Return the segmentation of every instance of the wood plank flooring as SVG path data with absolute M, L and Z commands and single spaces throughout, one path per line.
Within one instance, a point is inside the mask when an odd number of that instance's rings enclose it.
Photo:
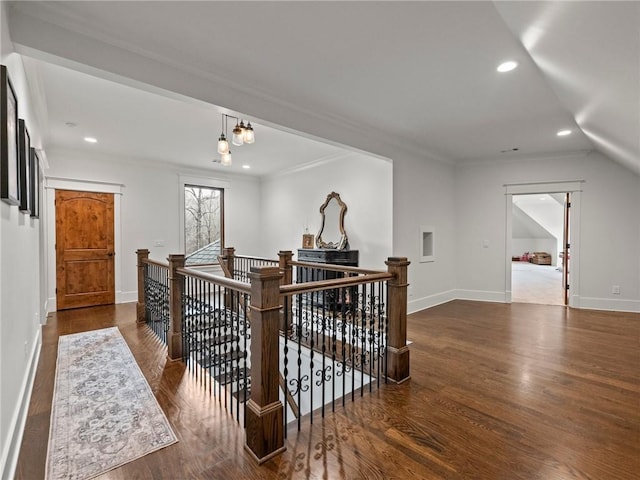
M 181 363 L 167 363 L 164 351 L 146 327 L 135 326 L 135 304 L 66 311 L 53 315 L 43 330 L 43 345 L 20 456 L 16 479 L 43 479 L 58 335 L 118 325 L 180 439 L 179 443 L 149 455 L 103 475 L 101 479 L 448 479 L 560 480 L 567 479 L 617 480 L 638 479 L 640 470 L 640 314 L 572 310 L 557 306 L 454 301 L 410 316 L 408 328 L 411 345 L 411 380 L 401 385 L 386 385 L 323 419 L 317 417 L 300 432 L 290 428 L 285 453 L 258 467 L 244 450 L 244 432 L 227 413 L 186 371 Z

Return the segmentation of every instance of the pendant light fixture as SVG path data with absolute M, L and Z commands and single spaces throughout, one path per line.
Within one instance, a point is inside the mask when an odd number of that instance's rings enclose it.
M 226 138 L 225 133 L 225 124 L 226 116 L 223 115 L 222 120 L 222 131 L 220 136 L 218 140 L 218 146 L 217 150 L 219 154 L 223 155 L 229 153 L 229 144 Z
M 243 121 L 241 120 L 239 124 L 237 123 L 233 130 L 233 134 L 232 143 L 237 146 L 239 146 L 243 145 L 244 141 L 244 131 L 245 127 Z
M 231 153 L 228 139 L 228 118 L 230 117 L 236 120 L 236 124 L 232 132 L 231 142 L 236 146 L 240 146 L 246 143 L 251 144 L 255 142 L 255 137 L 254 130 L 249 121 L 248 120 L 246 127 L 243 120 L 231 115 L 222 114 L 222 131 L 218 141 L 217 151 L 221 156 L 219 163 L 224 166 L 229 166 L 232 164 Z
M 232 159 L 231 152 L 229 149 L 229 151 L 221 155 L 221 162 L 220 160 L 221 165 L 226 166 L 230 166 L 232 163 Z
M 251 144 L 255 143 L 255 138 L 254 131 L 251 125 L 250 121 L 248 121 L 247 124 L 246 128 L 244 132 L 244 143 Z

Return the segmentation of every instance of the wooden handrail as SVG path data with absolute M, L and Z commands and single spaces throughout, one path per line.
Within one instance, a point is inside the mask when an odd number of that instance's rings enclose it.
M 375 274 L 385 272 L 382 270 L 377 270 L 365 269 L 358 267 L 346 266 L 342 266 L 335 264 L 329 264 L 308 262 L 292 261 L 291 260 L 290 265 L 295 266 L 307 267 L 312 268 L 332 271 L 341 272 L 355 273 L 368 274 Z
M 288 285 L 284 285 L 280 286 L 280 294 L 290 296 L 296 294 L 337 288 L 370 283 L 392 279 L 394 275 L 387 272 L 380 272 L 356 277 L 349 277 L 337 279 L 315 281 Z
M 165 268 L 169 268 L 169 264 L 168 262 L 164 262 L 153 260 L 149 258 L 148 258 L 140 260 L 143 261 L 141 262 L 151 265 L 153 265 Z
M 279 260 L 275 259 L 271 259 L 262 257 L 249 256 L 245 255 L 235 255 L 235 258 L 240 258 L 250 260 L 255 260 L 277 264 L 279 263 Z
M 251 288 L 250 284 L 224 277 L 214 275 L 189 268 L 178 268 L 177 273 L 185 276 L 189 276 L 197 278 L 229 288 L 245 293 L 251 293 Z

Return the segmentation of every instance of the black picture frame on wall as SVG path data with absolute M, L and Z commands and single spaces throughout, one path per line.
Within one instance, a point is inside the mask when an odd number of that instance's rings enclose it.
M 19 187 L 20 197 L 19 209 L 21 212 L 30 213 L 30 154 L 31 152 L 30 137 L 25 121 L 20 118 L 18 122 L 19 140 Z
M 18 137 L 18 103 L 16 95 L 8 75 L 7 69 L 4 65 L 0 65 L 0 199 L 12 205 L 20 205 L 19 174 Z
M 30 216 L 35 219 L 39 219 L 40 203 L 40 181 L 39 158 L 34 147 L 31 148 L 30 163 L 30 168 L 31 176 L 30 181 L 31 203 L 31 211 Z

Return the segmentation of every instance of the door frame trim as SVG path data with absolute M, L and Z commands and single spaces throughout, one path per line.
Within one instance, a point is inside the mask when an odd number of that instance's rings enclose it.
M 122 242 L 121 219 L 121 198 L 123 194 L 124 184 L 57 177 L 45 177 L 45 209 L 47 226 L 45 230 L 47 277 L 47 313 L 55 312 L 57 308 L 57 303 L 55 290 L 56 286 L 56 266 L 55 243 L 56 236 L 55 199 L 55 190 L 59 189 L 114 194 L 114 248 L 116 253 L 114 261 L 115 291 L 115 304 L 125 301 L 122 289 Z
M 580 238 L 581 194 L 585 180 L 576 181 L 509 184 L 503 185 L 505 189 L 505 217 L 506 221 L 505 236 L 505 303 L 512 303 L 512 209 L 513 195 L 524 194 L 571 193 L 571 210 L 569 231 L 571 242 L 571 254 L 568 307 L 580 308 Z

